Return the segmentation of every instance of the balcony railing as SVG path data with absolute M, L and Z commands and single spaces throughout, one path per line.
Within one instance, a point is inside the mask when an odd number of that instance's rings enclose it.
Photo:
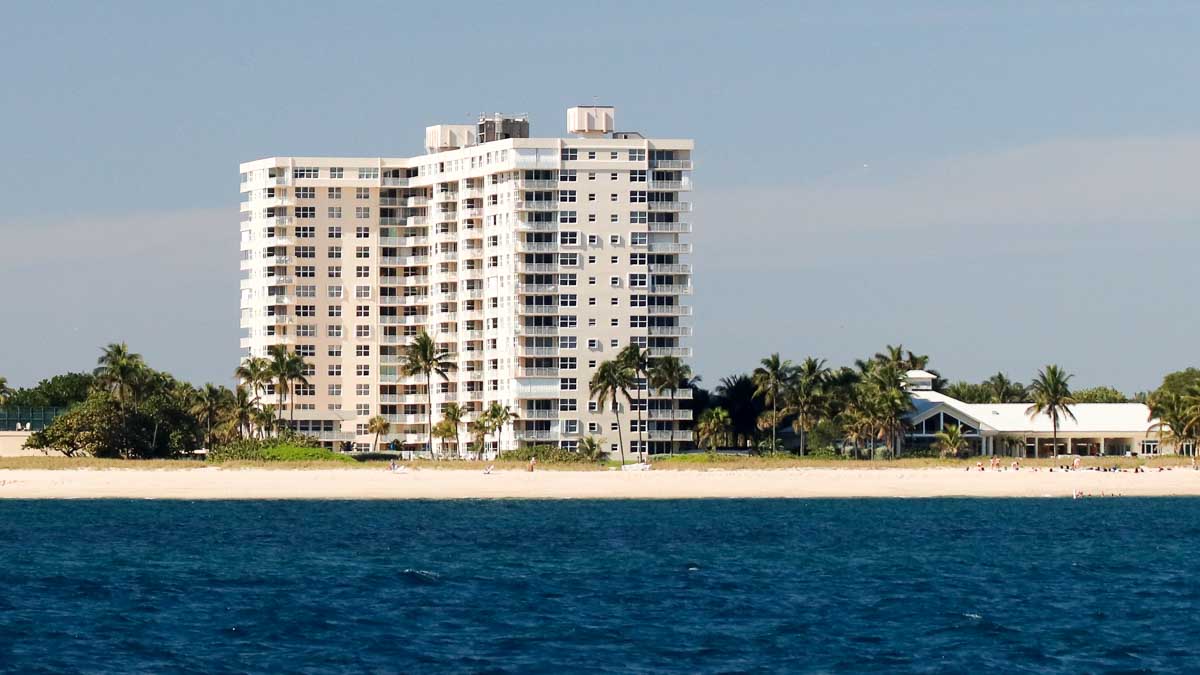
M 655 190 L 686 191 L 693 189 L 691 179 L 678 181 L 659 181 L 651 180 L 649 183 L 649 190 Z
M 518 230 L 529 231 L 558 231 L 558 223 L 554 222 L 541 222 L 519 221 L 517 227 Z
M 434 201 L 439 202 L 451 202 L 449 201 L 458 202 L 458 192 L 438 192 L 434 194 Z
M 649 294 L 672 295 L 689 295 L 693 293 L 693 288 L 689 285 L 679 285 L 659 284 L 649 289 Z
M 381 237 L 379 241 L 382 246 L 427 246 L 430 242 L 430 238 L 422 236 L 407 236 L 405 237 Z
M 388 335 L 381 335 L 379 339 L 381 344 L 404 345 L 410 344 L 415 340 L 415 336 L 405 335 Z
M 268 304 L 277 305 L 289 305 L 293 303 L 293 299 L 291 297 L 284 295 L 268 295 Z
M 689 264 L 666 264 L 650 263 L 650 273 L 675 274 L 692 274 L 692 266 Z
M 547 430 L 518 430 L 515 435 L 518 441 L 549 441 L 556 439 L 556 432 Z
M 647 210 L 650 211 L 691 212 L 692 206 L 690 202 L 683 202 L 679 201 L 671 202 L 665 202 L 661 201 L 655 202 L 646 202 Z
M 654 420 L 689 420 L 693 419 L 693 411 L 686 409 L 679 409 L 675 410 L 665 409 L 651 409 L 647 411 L 647 419 Z
M 518 412 L 520 419 L 533 420 L 558 419 L 560 414 L 558 410 L 526 409 Z
M 651 305 L 646 308 L 648 315 L 671 316 L 693 316 L 693 308 L 690 306 L 676 305 Z
M 555 252 L 559 247 L 558 242 L 539 242 L 517 241 L 517 250 L 523 252 Z
M 416 424 L 425 424 L 427 420 L 426 415 L 420 414 L 390 414 L 382 416 L 390 423 L 395 424 L 409 425 Z
M 398 295 L 396 296 L 379 296 L 380 303 L 384 305 L 405 305 L 409 306 L 429 304 L 430 300 L 430 295 Z
M 560 287 L 556 284 L 528 284 L 518 283 L 516 289 L 518 293 L 526 293 L 530 294 L 545 293 L 556 293 Z
M 532 314 L 536 315 L 553 314 L 557 314 L 560 308 L 556 305 L 542 305 L 522 304 L 518 306 L 518 314 Z
M 535 273 L 548 273 L 557 272 L 559 268 L 556 263 L 531 263 L 519 262 L 520 270 L 524 272 Z
M 691 170 L 693 165 L 691 160 L 651 160 L 650 164 L 652 167 L 662 169 L 668 169 Z
M 518 348 L 522 356 L 538 356 L 555 357 L 559 355 L 559 351 L 558 347 L 525 347 L 523 346 Z
M 411 196 L 404 199 L 404 206 L 412 208 L 423 207 L 429 204 L 429 198 L 425 196 Z
M 416 265 L 425 265 L 429 263 L 429 256 L 385 256 L 380 259 L 380 264 L 385 265 L 405 266 Z
M 529 180 L 523 179 L 519 181 L 519 189 L 536 190 L 557 190 L 559 185 L 559 180 Z
M 556 211 L 559 207 L 559 202 L 544 200 L 539 200 L 535 201 L 516 201 L 516 210 L 541 211 Z
M 408 178 L 396 177 L 383 177 L 381 180 L 381 185 L 385 187 L 406 187 L 408 184 Z
M 534 326 L 520 325 L 517 329 L 518 334 L 530 336 L 558 335 L 559 330 L 558 326 Z
M 664 223 L 648 223 L 648 232 L 669 233 L 692 233 L 692 228 L 691 223 L 678 222 Z
M 648 245 L 648 252 L 654 253 L 688 254 L 692 252 L 692 245 L 688 243 L 655 243 L 653 242 Z
M 429 284 L 429 277 L 424 275 L 406 276 L 399 276 L 388 275 L 379 277 L 379 285 L 402 286 L 422 286 Z
M 649 337 L 688 337 L 692 335 L 694 330 L 689 326 L 650 326 L 648 330 Z
M 284 275 L 280 276 L 267 276 L 262 279 L 269 285 L 289 285 L 293 283 L 293 277 L 289 275 Z
M 389 315 L 380 315 L 377 323 L 385 325 L 423 325 L 429 322 L 429 314 L 422 314 L 420 315 L 407 316 Z
M 379 399 L 380 403 L 403 404 L 423 404 L 427 402 L 425 394 L 380 394 Z
M 690 358 L 692 355 L 692 349 L 689 347 L 648 347 L 647 352 L 650 357 L 659 357 L 670 356 L 684 358 Z

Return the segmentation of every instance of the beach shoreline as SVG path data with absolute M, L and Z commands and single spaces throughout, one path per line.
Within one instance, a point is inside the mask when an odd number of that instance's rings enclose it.
M 1001 497 L 1200 496 L 1200 472 L 1178 467 L 1168 470 L 1152 469 L 1143 473 L 1125 472 L 1031 470 L 981 471 L 950 468 L 915 468 L 860 469 L 856 468 L 718 469 L 633 472 L 609 471 L 537 471 L 499 470 L 492 473 L 461 469 L 414 469 L 399 474 L 383 469 L 324 469 L 217 468 L 212 466 L 185 470 L 141 469 L 0 469 L 0 499 L 305 499 L 356 500 L 451 499 L 680 499 L 703 498 L 868 498 Z

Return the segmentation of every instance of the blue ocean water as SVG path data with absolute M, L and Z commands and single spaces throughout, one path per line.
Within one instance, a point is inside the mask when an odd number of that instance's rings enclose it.
M 0 501 L 0 669 L 24 672 L 697 672 L 901 671 L 1107 672 L 1198 671 L 1200 499 L 842 500 L 272 502 L 72 501 Z

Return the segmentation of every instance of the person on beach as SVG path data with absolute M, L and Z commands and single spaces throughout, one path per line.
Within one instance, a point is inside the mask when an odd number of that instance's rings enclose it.
M 528 469 L 529 472 L 534 472 L 536 467 L 537 462 L 536 457 L 532 457 L 529 462 Z
M 1081 458 L 1077 456 L 1073 459 L 1072 469 L 1078 471 L 1081 466 Z

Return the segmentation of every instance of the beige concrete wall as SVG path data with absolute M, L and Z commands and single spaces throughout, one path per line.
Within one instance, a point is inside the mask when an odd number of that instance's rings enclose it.
M 31 435 L 32 432 L 0 431 L 0 457 L 39 456 L 43 454 L 41 450 L 29 450 L 22 447 L 27 438 Z

